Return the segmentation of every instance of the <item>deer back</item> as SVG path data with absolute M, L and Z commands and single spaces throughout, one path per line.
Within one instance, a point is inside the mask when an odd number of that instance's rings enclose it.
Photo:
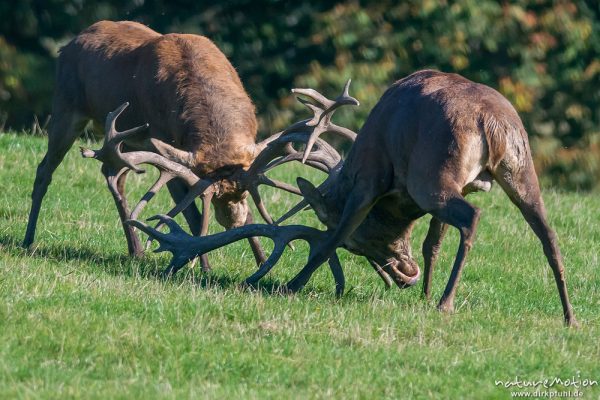
M 139 23 L 101 21 L 89 27 L 61 50 L 57 83 L 63 97 L 72 99 L 81 113 L 101 122 L 111 110 L 127 100 L 131 105 L 118 122 L 125 128 L 146 123 L 150 123 L 150 135 L 191 153 L 195 159 L 198 173 L 207 174 L 225 166 L 248 166 L 252 159 L 257 127 L 254 106 L 246 93 L 236 72 L 223 53 L 208 39 L 199 35 L 177 34 L 162 35 Z
M 492 173 L 501 165 L 510 169 L 521 169 L 532 163 L 526 132 L 518 115 L 510 103 L 499 93 L 490 87 L 472 82 L 458 75 L 425 70 L 415 73 L 393 84 L 385 93 L 370 114 L 346 160 L 341 178 L 350 181 L 341 186 L 346 190 L 361 180 L 367 179 L 380 181 L 378 189 L 384 192 L 405 190 L 412 179 L 417 186 L 434 180 L 443 186 L 443 179 L 451 179 L 462 188 L 486 170 Z

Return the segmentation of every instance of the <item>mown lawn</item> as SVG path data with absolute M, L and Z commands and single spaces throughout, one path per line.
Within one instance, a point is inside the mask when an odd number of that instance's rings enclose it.
M 411 398 L 509 398 L 511 389 L 495 386 L 495 380 L 533 380 L 576 377 L 600 381 L 599 261 L 600 239 L 600 197 L 596 194 L 543 192 L 552 226 L 557 230 L 567 269 L 568 283 L 581 330 L 563 328 L 559 297 L 540 245 L 518 212 L 499 189 L 470 197 L 483 211 L 483 218 L 457 294 L 455 315 L 442 315 L 420 298 L 421 287 L 386 290 L 366 261 L 340 251 L 347 278 L 347 294 L 337 301 L 333 293 L 333 281 L 327 268 L 322 268 L 300 294 L 289 297 L 271 294 L 269 288 L 290 279 L 306 259 L 306 249 L 301 245 L 283 255 L 282 261 L 265 280 L 265 289 L 251 292 L 237 286 L 255 268 L 250 250 L 245 241 L 210 254 L 214 270 L 205 276 L 193 269 L 182 270 L 173 280 L 163 281 L 157 274 L 168 262 L 168 255 L 150 253 L 141 260 L 128 259 L 120 223 L 96 161 L 82 159 L 74 148 L 59 169 L 45 201 L 35 246 L 27 252 L 19 246 L 25 231 L 35 170 L 45 151 L 45 138 L 2 134 L 0 142 L 0 398 Z M 457 232 L 451 231 L 444 244 L 432 287 L 437 300 L 442 293 L 457 246 Z M 277 216 L 295 199 L 269 191 L 266 198 Z M 414 234 L 413 248 L 421 264 L 420 248 L 428 223 L 425 217 Z M 146 217 L 169 208 L 169 199 L 162 193 L 145 213 Z M 130 191 L 137 197 L 150 182 L 150 177 L 132 177 Z M 295 223 L 316 223 L 313 213 L 306 212 L 294 219 Z M 600 398 L 600 388 L 580 388 L 586 398 Z M 304 169 L 296 167 L 279 172 L 290 180 Z

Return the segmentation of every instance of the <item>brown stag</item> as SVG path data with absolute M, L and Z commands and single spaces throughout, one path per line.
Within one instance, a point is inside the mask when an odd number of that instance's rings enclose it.
M 429 231 L 423 246 L 425 265 L 424 294 L 429 297 L 432 272 L 442 239 L 449 225 L 457 228 L 460 234 L 460 243 L 448 283 L 438 305 L 441 311 L 452 311 L 456 289 L 469 251 L 472 247 L 481 211 L 465 200 L 467 193 L 480 190 L 488 191 L 495 179 L 516 206 L 539 239 L 554 275 L 562 304 L 565 322 L 572 326 L 577 324 L 567 292 L 563 262 L 555 233 L 548 224 L 526 132 L 518 115 L 509 102 L 498 92 L 484 85 L 472 82 L 458 75 L 426 70 L 412 74 L 392 85 L 371 112 L 341 168 L 336 168 L 319 188 L 298 177 L 298 184 L 305 198 L 329 230 L 320 233 L 323 239 L 314 242 L 305 268 L 285 286 L 287 291 L 294 292 L 304 287 L 312 274 L 324 261 L 335 259 L 336 248 L 342 247 L 368 258 L 376 267 L 380 266 L 391 275 L 400 287 L 413 285 L 419 276 L 419 269 L 411 254 L 409 238 L 415 221 L 426 214 L 432 215 Z M 175 261 L 181 263 L 190 258 L 244 237 L 261 234 L 261 225 L 250 225 L 225 233 L 220 237 L 189 238 L 183 247 L 178 244 L 183 235 L 180 231 L 175 235 L 163 234 L 138 221 L 131 222 L 159 240 L 162 250 L 172 251 Z M 160 216 L 175 228 L 176 224 L 165 216 Z M 293 230 L 292 225 L 280 229 Z
M 257 126 L 254 106 L 246 93 L 236 72 L 223 53 L 207 37 L 185 34 L 160 34 L 139 23 L 101 21 L 89 27 L 61 49 L 57 67 L 56 86 L 52 108 L 53 119 L 48 135 L 48 151 L 38 168 L 32 195 L 32 205 L 23 245 L 28 246 L 32 244 L 43 198 L 46 193 L 54 172 L 88 120 L 102 121 L 110 111 L 127 101 L 131 104 L 119 121 L 119 125 L 126 126 L 149 124 L 149 133 L 145 135 L 128 135 L 126 149 L 156 151 L 155 146 L 164 142 L 181 150 L 194 174 L 201 177 L 225 176 L 238 169 L 248 168 L 255 155 Z M 252 221 L 244 193 L 233 188 L 212 198 L 218 221 L 227 228 L 243 225 Z M 129 168 L 105 162 L 102 169 L 123 222 L 131 216 L 124 194 L 126 176 Z M 183 211 L 192 233 L 199 234 L 203 226 L 200 213 L 193 203 Z M 168 181 L 168 188 L 175 202 L 179 204 L 190 190 L 180 178 Z M 123 224 L 130 254 L 139 256 L 143 249 L 131 226 Z M 255 257 L 259 263 L 265 259 L 257 240 L 250 239 Z

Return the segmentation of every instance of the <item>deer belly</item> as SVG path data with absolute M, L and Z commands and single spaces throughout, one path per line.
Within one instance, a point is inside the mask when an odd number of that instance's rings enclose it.
M 478 191 L 489 192 L 491 189 L 493 181 L 493 178 L 490 173 L 486 170 L 485 170 L 478 174 L 476 178 L 471 181 L 472 182 L 467 183 L 463 189 L 463 195 Z

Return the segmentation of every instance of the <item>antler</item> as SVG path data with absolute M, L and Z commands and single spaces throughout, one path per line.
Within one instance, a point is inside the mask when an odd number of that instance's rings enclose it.
M 311 89 L 293 89 L 294 93 L 309 97 L 316 103 L 298 99 L 315 113 L 313 117 L 299 122 L 257 144 L 254 151 L 256 155 L 248 170 L 239 170 L 227 178 L 235 183 L 240 190 L 247 190 L 253 198 L 263 218 L 271 225 L 273 220 L 263 203 L 258 189 L 260 185 L 267 185 L 300 195 L 297 187 L 267 177 L 266 173 L 276 167 L 292 161 L 298 161 L 327 173 L 330 175 L 320 187 L 324 192 L 335 179 L 344 164 L 339 152 L 318 136 L 325 132 L 333 132 L 354 141 L 356 133 L 331 123 L 332 114 L 338 108 L 344 105 L 358 105 L 358 101 L 348 94 L 350 81 L 348 80 L 341 95 L 332 101 Z M 159 220 L 159 225 L 169 225 L 170 233 L 163 233 L 143 222 L 132 220 L 126 222 L 149 234 L 150 238 L 158 240 L 160 245 L 156 251 L 170 251 L 173 255 L 165 274 L 174 274 L 188 262 L 198 256 L 241 239 L 260 236 L 270 238 L 274 243 L 274 250 L 264 264 L 251 276 L 246 279 L 246 284 L 253 285 L 272 269 L 284 252 L 286 245 L 295 240 L 300 239 L 308 242 L 312 253 L 326 238 L 327 233 L 310 227 L 294 225 L 284 226 L 250 224 L 214 235 L 193 237 L 186 233 L 168 216 L 163 215 L 150 218 Z M 335 254 L 328 260 L 336 283 L 336 292 L 339 296 L 343 291 L 345 283 L 343 272 L 338 258 Z M 384 269 L 371 260 L 369 260 L 389 288 L 391 279 Z M 284 215 L 277 223 L 307 206 L 306 202 L 302 201 Z M 185 164 L 188 155 L 178 152 L 175 158 Z M 305 144 L 304 150 L 296 150 L 293 144 Z
M 336 109 L 344 105 L 352 105 L 356 106 L 360 105 L 359 101 L 355 98 L 349 95 L 349 87 L 352 79 L 349 79 L 345 85 L 342 93 L 334 100 L 329 99 L 313 89 L 292 89 L 292 92 L 309 97 L 317 103 L 317 104 L 308 101 L 301 98 L 297 99 L 314 112 L 313 118 L 305 122 L 306 126 L 314 127 L 306 146 L 303 157 L 302 162 L 305 163 L 309 155 L 316 140 L 322 133 L 329 132 L 335 133 L 354 141 L 356 137 L 356 133 L 346 128 L 336 125 L 330 121 Z M 287 128 L 292 130 L 293 127 Z
M 128 159 L 123 157 L 122 148 L 122 144 L 124 140 L 148 128 L 149 124 L 145 124 L 119 133 L 115 128 L 116 120 L 129 105 L 128 101 L 113 111 L 108 113 L 105 124 L 105 133 L 104 142 L 102 148 L 98 150 L 92 150 L 81 147 L 81 153 L 84 158 L 95 158 L 112 167 L 115 171 L 119 171 L 125 168 L 131 169 L 137 173 L 143 173 L 144 171 L 140 169 Z
M 248 190 L 254 201 L 260 214 L 267 223 L 273 224 L 273 220 L 263 203 L 258 189 L 260 185 L 266 185 L 284 190 L 294 194 L 302 195 L 295 186 L 269 178 L 265 174 L 272 169 L 279 166 L 292 161 L 302 161 L 303 153 L 293 148 L 292 143 L 307 143 L 310 138 L 309 132 L 282 132 L 270 138 L 249 169 L 242 174 L 240 178 L 241 186 L 244 190 Z M 325 141 L 318 139 L 315 144 L 314 149 L 308 156 L 306 164 L 327 173 L 331 173 L 341 161 L 339 153 Z
M 214 249 L 244 238 L 261 236 L 270 238 L 275 244 L 274 250 L 258 271 L 245 281 L 249 284 L 255 284 L 276 264 L 289 242 L 299 239 L 307 241 L 312 249 L 324 240 L 324 232 L 306 226 L 279 226 L 251 224 L 214 235 L 206 236 L 208 225 L 208 211 L 211 197 L 219 190 L 220 179 L 209 180 L 201 179 L 193 173 L 186 163 L 190 155 L 154 139 L 153 145 L 161 154 L 143 151 L 122 152 L 122 142 L 131 135 L 147 126 L 135 128 L 122 133 L 115 130 L 115 121 L 128 105 L 124 104 L 107 116 L 105 145 L 98 151 L 82 149 L 83 157 L 93 157 L 120 169 L 121 173 L 129 169 L 140 172 L 138 165 L 145 163 L 158 167 L 160 174 L 157 180 L 134 208 L 129 224 L 137 227 L 161 243 L 158 251 L 171 251 L 174 257 L 165 273 L 172 274 L 198 255 L 203 255 Z M 315 113 L 312 118 L 301 121 L 257 144 L 255 148 L 255 159 L 247 171 L 241 169 L 226 178 L 242 191 L 247 190 L 253 198 L 262 217 L 272 225 L 273 220 L 263 203 L 258 189 L 260 185 L 267 185 L 297 194 L 302 194 L 295 186 L 266 177 L 266 173 L 276 167 L 292 161 L 298 161 L 327 173 L 331 176 L 337 174 L 343 164 L 342 158 L 335 149 L 318 136 L 325 132 L 333 132 L 352 140 L 356 138 L 356 133 L 331 123 L 332 113 L 342 105 L 358 105 L 358 101 L 348 95 L 349 80 L 341 95 L 331 101 L 312 89 L 293 89 L 294 92 L 311 98 L 316 102 L 298 99 Z M 155 217 L 159 222 L 156 228 L 135 220 L 145 206 L 164 185 L 175 177 L 182 179 L 190 189 L 189 194 L 166 215 Z M 185 232 L 171 219 L 192 203 L 197 196 L 203 197 L 204 207 L 201 237 L 192 237 Z M 344 286 L 344 278 L 339 260 L 335 254 L 329 261 L 336 284 L 336 293 L 342 294 Z M 161 233 L 158 229 L 165 224 L 171 229 L 169 234 Z M 295 150 L 294 144 L 305 144 L 304 150 Z M 166 150 L 176 153 L 167 158 L 162 152 Z
M 329 99 L 313 89 L 292 89 L 292 92 L 309 97 L 314 100 L 317 104 L 298 97 L 300 102 L 308 107 L 315 114 L 312 118 L 297 122 L 283 131 L 272 136 L 257 145 L 258 154 L 251 166 L 241 179 L 242 187 L 250 193 L 263 219 L 270 224 L 277 224 L 290 217 L 308 205 L 303 199 L 275 223 L 266 209 L 257 187 L 262 184 L 278 188 L 296 194 L 301 194 L 295 186 L 268 178 L 265 173 L 274 168 L 288 162 L 298 161 L 327 173 L 330 177 L 326 181 L 330 181 L 343 164 L 341 157 L 337 151 L 326 142 L 318 137 L 325 132 L 332 132 L 354 141 L 357 135 L 352 131 L 331 122 L 331 118 L 335 110 L 344 105 L 359 105 L 359 101 L 349 95 L 349 87 L 352 80 L 348 80 L 344 87 L 342 94 L 334 100 Z M 294 142 L 306 145 L 304 151 L 296 151 L 293 146 Z
M 199 256 L 226 245 L 247 238 L 260 236 L 270 238 L 274 244 L 274 249 L 266 262 L 262 264 L 256 272 L 245 280 L 246 285 L 253 286 L 272 269 L 282 255 L 287 245 L 294 240 L 305 240 L 313 250 L 324 238 L 326 232 L 310 227 L 299 225 L 277 226 L 262 224 L 255 224 L 247 225 L 216 234 L 200 237 L 195 237 L 188 234 L 170 217 L 165 215 L 157 215 L 148 220 L 158 220 L 169 227 L 170 233 L 163 233 L 141 221 L 129 220 L 127 223 L 140 229 L 159 242 L 159 246 L 154 252 L 170 251 L 173 255 L 169 265 L 163 274 L 169 276 L 175 273 L 191 260 Z M 335 253 L 328 261 L 336 284 L 336 296 L 342 296 L 345 286 L 345 280 L 340 261 Z
M 185 166 L 170 160 L 160 154 L 144 151 L 122 152 L 123 142 L 135 134 L 147 128 L 147 124 L 121 132 L 116 131 L 116 120 L 130 104 L 126 102 L 112 112 L 107 115 L 105 126 L 105 138 L 102 148 L 98 150 L 92 150 L 81 147 L 81 153 L 84 158 L 96 158 L 116 171 L 116 178 L 129 169 L 139 173 L 145 172 L 137 166 L 145 163 L 156 167 L 159 171 L 159 177 L 134 208 L 130 216 L 131 220 L 137 218 L 146 205 L 165 184 L 176 178 L 182 179 L 190 189 L 187 196 L 174 207 L 168 214 L 173 217 L 185 209 L 199 196 L 211 197 L 215 190 L 215 181 L 200 178 Z M 208 225 L 208 217 L 203 214 L 202 226 Z M 158 144 L 163 143 L 156 139 L 152 139 L 153 143 Z M 115 182 L 119 179 L 114 179 L 110 182 Z

